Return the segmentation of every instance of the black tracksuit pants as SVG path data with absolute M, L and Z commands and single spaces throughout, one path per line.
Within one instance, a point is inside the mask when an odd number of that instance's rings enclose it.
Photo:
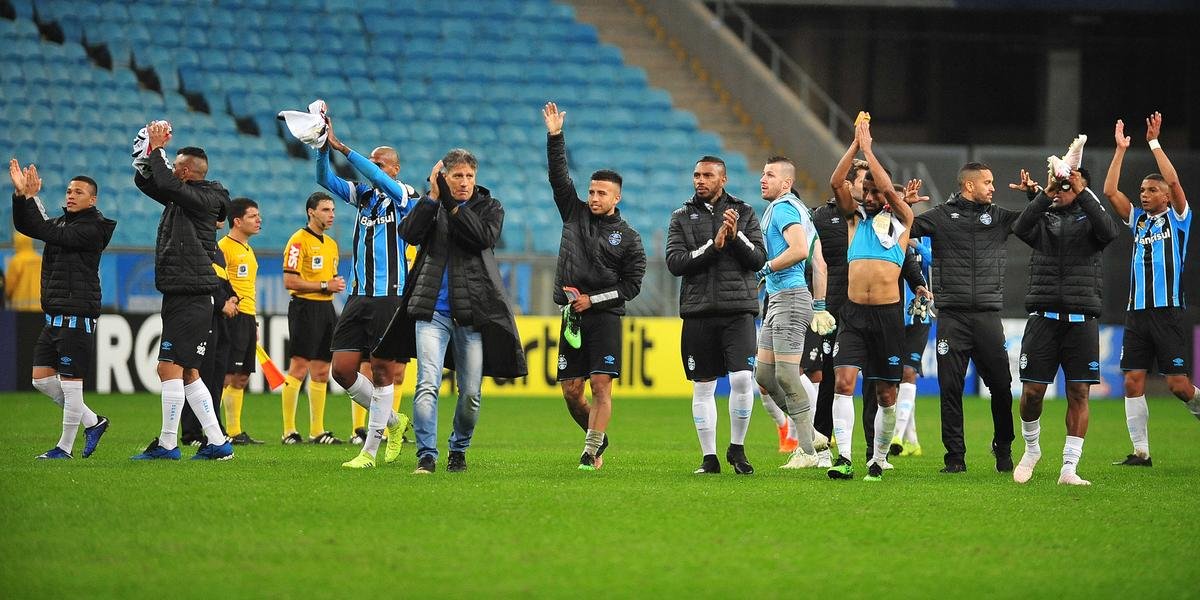
M 1004 335 L 999 313 L 994 311 L 964 312 L 941 308 L 938 315 L 936 353 L 941 404 L 942 441 L 946 451 L 944 459 L 946 464 L 965 464 L 966 448 L 963 429 L 963 389 L 968 360 L 973 360 L 981 378 L 991 392 L 991 407 L 994 430 L 992 446 L 1008 453 L 1015 437 L 1012 409 L 1011 376 Z

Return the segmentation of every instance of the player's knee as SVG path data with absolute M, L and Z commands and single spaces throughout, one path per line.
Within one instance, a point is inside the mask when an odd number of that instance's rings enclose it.
M 739 371 L 729 374 L 729 380 L 731 389 L 731 393 L 746 395 L 753 393 L 754 377 L 750 371 Z
M 1172 394 L 1185 401 L 1190 400 L 1194 393 L 1193 383 L 1185 376 L 1176 375 L 1167 377 L 1167 384 Z
M 759 362 L 756 367 L 754 375 L 755 382 L 759 385 L 762 392 L 767 393 L 777 385 L 775 365 L 771 363 L 765 363 Z

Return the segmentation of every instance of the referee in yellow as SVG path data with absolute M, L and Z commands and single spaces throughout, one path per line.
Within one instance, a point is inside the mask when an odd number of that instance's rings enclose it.
M 344 279 L 337 274 L 338 244 L 326 233 L 333 225 L 336 204 L 326 192 L 314 192 L 306 202 L 307 224 L 292 235 L 284 249 L 283 266 L 284 285 L 291 295 L 288 311 L 290 358 L 282 396 L 283 431 L 282 444 L 298 444 L 303 441 L 296 427 L 296 414 L 300 388 L 306 375 L 310 376 L 308 391 L 310 413 L 309 442 L 317 444 L 340 444 L 344 443 L 324 427 L 324 413 L 330 368 L 332 335 L 337 319 L 332 301 L 333 295 L 346 289 Z
M 255 254 L 249 243 L 249 238 L 261 232 L 261 217 L 257 203 L 249 198 L 240 197 L 232 200 L 230 211 L 230 232 L 218 242 L 218 248 L 224 255 L 228 279 L 237 299 L 238 312 L 230 323 L 230 352 L 222 403 L 225 409 L 227 433 L 234 445 L 258 444 L 263 443 L 250 437 L 241 427 L 241 417 L 244 394 L 250 374 L 254 372 L 257 364 L 256 351 L 257 341 L 256 294 L 255 290 L 258 265 Z

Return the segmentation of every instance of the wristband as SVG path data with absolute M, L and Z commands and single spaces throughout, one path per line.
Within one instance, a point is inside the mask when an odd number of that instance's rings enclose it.
M 1161 149 L 1161 145 L 1157 138 L 1149 141 L 1148 144 L 1150 149 L 1153 150 L 1157 149 Z
M 826 310 L 826 301 L 823 299 L 816 299 L 812 301 L 812 309 L 815 311 L 822 311 Z
M 322 292 L 327 292 L 328 290 L 328 282 L 323 280 L 320 284 L 320 288 Z

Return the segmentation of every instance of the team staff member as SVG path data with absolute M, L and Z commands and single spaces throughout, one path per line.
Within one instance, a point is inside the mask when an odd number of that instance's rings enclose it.
M 564 223 L 554 286 L 555 303 L 563 306 L 570 304 L 575 323 L 569 324 L 565 318 L 559 341 L 558 376 L 569 411 L 576 422 L 585 432 L 585 442 L 579 465 L 580 470 L 593 470 L 601 466 L 603 449 L 607 447 L 606 431 L 611 416 L 612 382 L 619 377 L 622 353 L 621 316 L 625 313 L 624 304 L 639 294 L 646 267 L 646 259 L 641 237 L 621 216 L 617 206 L 621 199 L 622 177 L 612 170 L 600 170 L 592 173 L 586 204 L 579 198 L 567 167 L 565 140 L 562 129 L 566 114 L 551 101 L 542 110 L 548 135 L 547 142 L 549 178 L 557 207 Z M 577 326 L 579 337 L 571 344 L 565 329 Z M 589 383 L 593 395 L 590 406 L 584 394 L 584 380 Z M 577 296 L 571 299 L 564 291 L 565 286 L 573 288 Z
M 216 222 L 224 220 L 229 200 L 228 192 L 218 182 L 206 180 L 209 165 L 206 153 L 199 147 L 184 147 L 176 154 L 173 168 L 167 165 L 165 147 L 171 137 L 171 127 L 164 120 L 147 125 L 147 155 L 135 160 L 135 183 L 143 193 L 164 206 L 157 233 L 155 259 L 155 287 L 163 294 L 162 315 L 163 328 L 158 358 L 158 374 L 162 382 L 162 425 L 159 436 L 140 454 L 132 457 L 137 460 L 179 460 L 178 430 L 182 404 L 190 403 L 209 443 L 201 447 L 193 459 L 224 460 L 233 458 L 232 445 L 226 442 L 214 409 L 211 395 L 199 376 L 212 321 L 212 294 L 220 282 L 211 262 L 218 250 L 215 238 Z
M 237 299 L 238 312 L 229 325 L 230 341 L 230 355 L 222 401 L 225 411 L 228 434 L 235 445 L 258 444 L 263 442 L 252 438 L 241 426 L 241 416 L 245 390 L 250 373 L 255 372 L 257 337 L 256 304 L 255 288 L 258 264 L 253 250 L 249 244 L 249 238 L 261 232 L 261 217 L 257 204 L 249 198 L 236 198 L 231 201 L 230 218 L 230 232 L 217 243 L 224 257 L 228 280 Z
M 406 279 L 405 245 L 398 227 L 416 201 L 415 191 L 397 179 L 400 170 L 399 153 L 387 145 L 374 148 L 369 158 L 358 154 L 335 136 L 332 123 L 328 123 L 326 146 L 317 154 L 317 183 L 355 208 L 350 295 L 334 330 L 331 344 L 333 377 L 345 389 L 354 402 L 370 411 L 367 435 L 359 454 L 342 465 L 347 468 L 369 468 L 375 466 L 377 450 L 386 432 L 388 440 L 384 461 L 389 463 L 398 459 L 408 418 L 392 410 L 396 382 L 401 380 L 405 364 L 370 355 L 399 306 Z M 350 163 L 370 183 L 352 183 L 335 175 L 328 160 L 331 148 L 345 155 Z M 360 364 L 369 361 L 370 378 L 360 373 Z
M 671 273 L 682 278 L 680 293 L 680 315 L 682 319 L 681 353 L 685 374 L 693 383 L 692 413 L 703 456 L 697 474 L 720 473 L 720 465 L 716 453 L 716 379 L 728 373 L 730 384 L 729 408 L 731 420 L 731 439 L 725 457 L 737 474 L 753 474 L 753 468 L 745 456 L 744 439 L 752 411 L 754 384 L 752 372 L 756 350 L 754 318 L 758 311 L 756 272 L 764 265 L 766 256 L 761 229 L 753 209 L 743 201 L 726 192 L 727 175 L 724 160 L 714 156 L 703 156 L 696 162 L 693 174 L 694 196 L 673 212 L 669 225 L 665 260 Z
M 1040 457 L 1040 420 L 1045 392 L 1061 366 L 1067 380 L 1066 439 L 1058 484 L 1091 485 L 1077 474 L 1089 418 L 1088 402 L 1091 384 L 1099 383 L 1099 317 L 1102 309 L 1101 292 L 1103 282 L 1102 251 L 1119 233 L 1116 222 L 1109 217 L 1092 191 L 1086 187 L 1089 177 L 1082 168 L 1071 172 L 1068 187 L 1052 179 L 1043 193 L 1023 169 L 1016 188 L 1036 195 L 1013 226 L 1013 233 L 1032 247 L 1025 307 L 1029 314 L 1022 340 L 1019 367 L 1023 387 L 1020 405 L 1025 452 L 1012 473 L 1017 483 L 1028 482 Z
M 330 195 L 315 191 L 306 201 L 307 223 L 288 240 L 283 257 L 283 281 L 291 296 L 288 309 L 288 320 L 291 355 L 282 393 L 283 434 L 282 443 L 289 445 L 303 442 L 295 423 L 299 391 L 305 377 L 310 376 L 308 391 L 310 414 L 309 442 L 319 444 L 339 444 L 344 443 L 324 427 L 324 414 L 330 366 L 332 336 L 337 317 L 332 301 L 333 295 L 345 290 L 345 280 L 337 274 L 338 244 L 328 233 L 334 221 L 335 205 Z
M 1192 221 L 1192 214 L 1177 173 L 1158 140 L 1162 121 L 1161 113 L 1155 112 L 1146 121 L 1146 139 L 1160 171 L 1146 176 L 1140 185 L 1140 206 L 1135 207 L 1118 187 L 1123 158 L 1131 142 L 1124 134 L 1124 123 L 1118 119 L 1115 130 L 1116 150 L 1105 181 L 1104 190 L 1116 213 L 1130 228 L 1134 234 L 1129 297 L 1122 348 L 1121 367 L 1125 374 L 1125 400 L 1127 423 L 1134 452 L 1116 464 L 1127 466 L 1152 466 L 1148 438 L 1148 409 L 1144 395 L 1146 374 L 1155 363 L 1173 394 L 1187 405 L 1189 411 L 1200 419 L 1200 392 L 1191 379 L 1187 345 L 1191 337 L 1186 330 L 1181 289 L 1188 235 Z
M 80 424 L 85 427 L 85 445 L 82 455 L 85 459 L 92 454 L 108 426 L 108 419 L 95 413 L 84 401 L 83 380 L 95 350 L 95 324 L 101 306 L 101 289 L 98 272 L 101 254 L 108 245 L 116 225 L 96 208 L 98 185 L 90 177 L 79 175 L 69 181 L 65 196 L 64 215 L 52 219 L 48 217 L 37 195 L 43 184 L 34 165 L 22 169 L 15 158 L 10 160 L 9 174 L 14 186 L 12 202 L 14 228 L 19 232 L 44 242 L 41 276 L 41 306 L 47 320 L 33 350 L 32 385 L 63 409 L 62 430 L 56 447 L 40 455 L 38 459 L 70 459 Z
M 1014 439 L 1012 409 L 1011 377 L 1000 314 L 1003 304 L 1005 271 L 1007 255 L 1006 242 L 1019 212 L 993 205 L 994 181 L 990 166 L 973 161 L 963 166 L 958 175 L 959 191 L 948 200 L 917 216 L 912 227 L 911 237 L 929 237 L 932 241 L 932 253 L 938 258 L 932 269 L 939 321 L 936 347 L 941 404 L 942 439 L 945 449 L 943 473 L 960 473 L 966 470 L 966 448 L 963 431 L 962 395 L 968 360 L 974 360 L 978 372 L 990 391 L 993 426 L 992 450 L 997 471 L 1008 472 L 1012 470 L 1011 444 Z

